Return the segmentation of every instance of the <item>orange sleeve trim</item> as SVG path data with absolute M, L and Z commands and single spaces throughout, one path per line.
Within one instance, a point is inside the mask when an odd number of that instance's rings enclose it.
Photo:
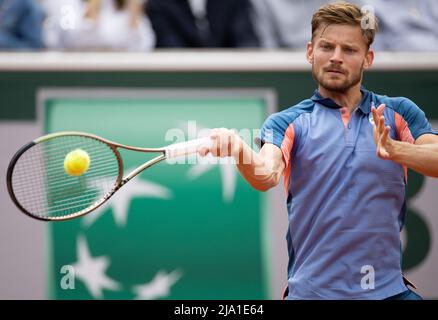
M 414 139 L 406 121 L 404 119 L 399 113 L 395 112 L 395 122 L 396 132 L 399 140 L 405 142 L 413 144 L 414 143 Z M 407 184 L 408 177 L 407 168 L 404 164 L 403 169 L 404 169 L 405 181 Z
M 285 135 L 283 141 L 281 145 L 281 150 L 282 152 L 285 165 L 286 166 L 284 172 L 284 183 L 286 194 L 288 193 L 289 185 L 289 181 L 291 173 L 291 160 L 292 162 L 291 155 L 295 137 L 295 133 L 294 129 L 293 124 L 290 124 L 287 129 L 286 128 Z
M 411 143 L 414 143 L 414 139 L 409 128 L 407 123 L 404 119 L 399 113 L 395 112 L 395 125 L 397 134 L 400 141 Z

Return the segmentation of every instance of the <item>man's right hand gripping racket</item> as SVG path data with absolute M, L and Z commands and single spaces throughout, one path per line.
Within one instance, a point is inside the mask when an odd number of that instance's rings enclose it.
M 33 218 L 48 221 L 61 221 L 82 216 L 101 206 L 106 201 L 125 184 L 144 170 L 164 160 L 197 153 L 201 147 L 211 147 L 211 139 L 207 137 L 166 146 L 161 148 L 142 148 L 124 145 L 107 140 L 95 135 L 79 132 L 60 132 L 43 136 L 22 147 L 13 157 L 9 165 L 7 173 L 7 186 L 11 199 L 21 211 Z M 124 177 L 122 157 L 118 149 L 125 149 L 139 152 L 152 153 L 158 153 L 156 157 L 142 164 Z

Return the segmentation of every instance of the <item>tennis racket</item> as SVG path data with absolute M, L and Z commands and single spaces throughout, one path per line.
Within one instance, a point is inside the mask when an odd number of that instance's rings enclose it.
M 23 146 L 13 157 L 9 165 L 7 173 L 7 187 L 11 198 L 17 207 L 23 212 L 33 218 L 46 221 L 61 221 L 82 216 L 92 211 L 102 205 L 124 185 L 144 170 L 164 160 L 194 154 L 202 147 L 211 146 L 211 139 L 207 137 L 174 144 L 159 148 L 142 148 L 124 145 L 104 139 L 96 135 L 79 132 L 60 132 L 42 136 Z M 89 165 L 87 171 L 77 176 L 68 174 L 64 168 L 64 162 L 67 154 L 75 149 L 80 149 L 86 152 L 89 158 Z M 156 157 L 144 163 L 125 176 L 124 174 L 122 157 L 118 149 L 124 149 L 146 153 L 157 153 Z

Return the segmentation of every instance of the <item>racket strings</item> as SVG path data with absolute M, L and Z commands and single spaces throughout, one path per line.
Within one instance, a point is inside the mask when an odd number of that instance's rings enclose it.
M 12 189 L 17 200 L 26 211 L 32 215 L 45 219 L 61 219 L 66 217 L 79 215 L 83 212 L 98 205 L 111 193 L 115 186 L 119 175 L 119 161 L 113 150 L 106 144 L 90 137 L 82 136 L 58 136 L 37 144 L 24 152 L 16 162 L 12 175 Z M 90 163 L 88 170 L 80 176 L 72 176 L 64 171 L 64 160 L 67 154 L 76 149 L 81 149 L 89 153 Z

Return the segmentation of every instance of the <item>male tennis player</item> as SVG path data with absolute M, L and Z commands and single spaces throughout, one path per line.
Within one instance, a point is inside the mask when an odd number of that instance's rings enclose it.
M 438 177 L 438 137 L 419 107 L 409 99 L 402 97 L 392 98 L 371 92 L 361 86 L 363 71 L 372 65 L 374 54 L 371 48 L 378 22 L 368 17 L 366 23 L 359 7 L 345 3 L 323 5 L 314 14 L 312 20 L 312 38 L 307 47 L 307 60 L 312 66 L 312 74 L 319 87 L 311 97 L 284 111 L 271 115 L 263 124 L 261 138 L 263 145 L 259 153 L 254 152 L 235 132 L 225 129 L 212 130 L 213 147 L 200 150 L 202 156 L 209 152 L 218 157 L 234 156 L 238 161 L 237 167 L 244 178 L 257 190 L 265 191 L 277 185 L 283 173 L 287 194 L 287 205 L 289 220 L 287 239 L 289 258 L 287 299 L 422 299 L 419 295 L 410 290 L 404 280 L 401 268 L 401 243 L 399 234 L 405 218 L 405 198 L 406 166 L 426 176 Z

